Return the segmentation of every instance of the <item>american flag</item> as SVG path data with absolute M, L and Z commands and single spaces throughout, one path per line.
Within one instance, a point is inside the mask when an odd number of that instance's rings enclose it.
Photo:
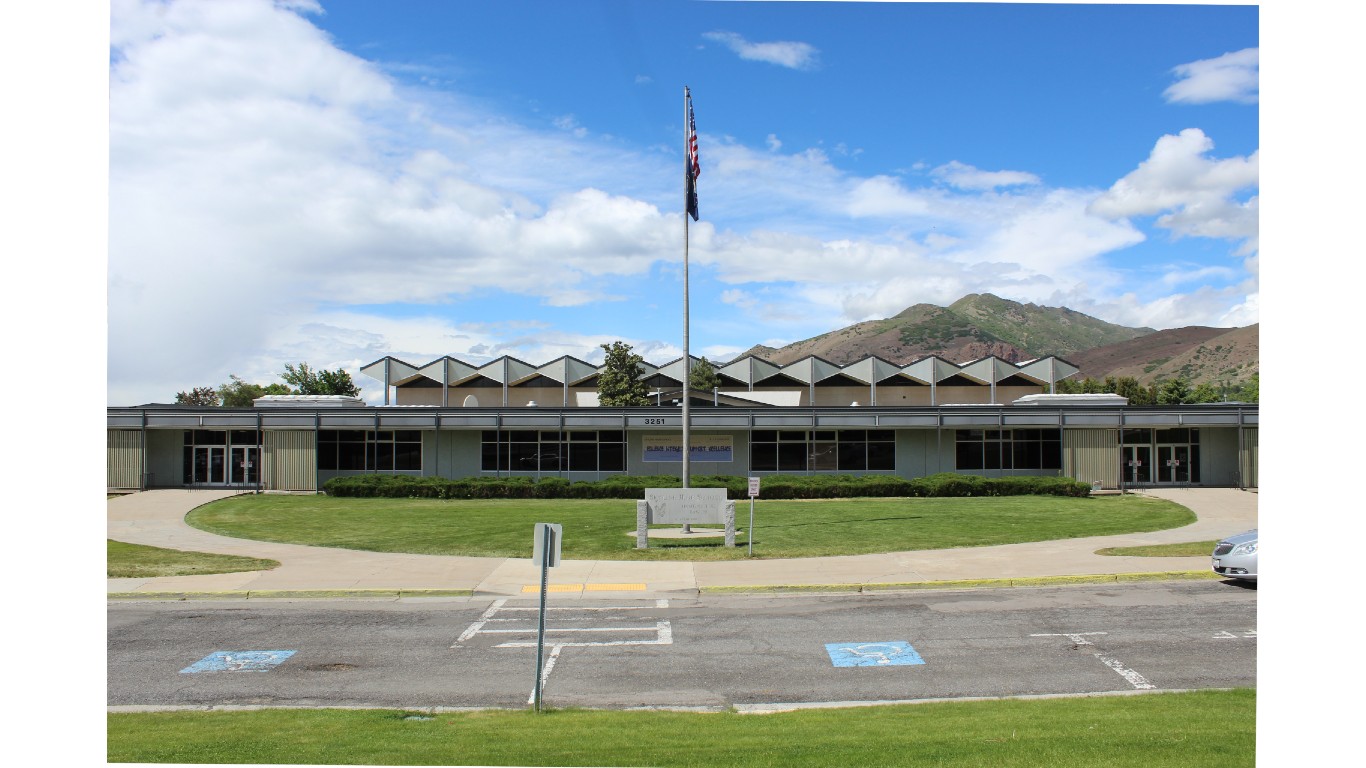
M 690 92 L 685 85 L 685 98 L 687 110 L 687 123 L 685 158 L 686 195 L 685 199 L 686 211 L 695 221 L 699 219 L 698 199 L 696 185 L 700 170 L 695 122 Z

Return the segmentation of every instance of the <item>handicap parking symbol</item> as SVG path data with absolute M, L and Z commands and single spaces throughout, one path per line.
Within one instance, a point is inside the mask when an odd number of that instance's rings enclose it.
M 926 664 L 923 659 L 908 641 L 890 641 L 888 642 L 838 643 L 825 644 L 834 667 L 912 665 Z
M 180 671 L 186 674 L 227 671 L 267 671 L 280 664 L 294 654 L 294 650 L 268 650 L 264 651 L 219 651 L 209 655 Z

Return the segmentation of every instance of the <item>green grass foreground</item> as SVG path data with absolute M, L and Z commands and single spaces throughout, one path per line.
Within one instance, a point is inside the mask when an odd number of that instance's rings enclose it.
M 1104 548 L 1096 551 L 1097 555 L 1118 556 L 1167 557 L 1200 556 L 1210 556 L 1217 544 L 1216 540 L 1129 547 Z
M 488 711 L 427 715 L 396 710 L 276 710 L 230 712 L 111 713 L 107 717 L 107 760 L 111 763 L 181 763 L 588 766 L 1010 766 L 1180 768 L 1196 765 L 1251 766 L 1255 764 L 1255 689 L 1237 689 L 1118 697 L 979 702 L 954 702 L 792 712 L 764 715 L 578 710 Z
M 319 495 L 248 495 L 221 500 L 191 511 L 186 521 L 206 531 L 241 538 L 372 551 L 463 556 L 530 557 L 535 522 L 563 524 L 563 557 L 573 559 L 665 560 L 727 560 L 747 557 L 746 531 L 737 532 L 737 548 L 724 548 L 721 537 L 683 541 L 654 539 L 648 550 L 635 550 L 635 502 L 628 500 L 461 500 L 338 498 Z M 1189 509 L 1164 500 L 1131 496 L 1084 498 L 1015 496 L 978 498 L 895 498 L 757 502 L 753 555 L 770 558 L 795 558 L 982 546 L 1161 530 L 1189 524 L 1197 519 Z M 748 525 L 748 503 L 740 502 L 736 511 L 738 529 Z
M 151 578 L 155 577 L 243 572 L 272 569 L 281 565 L 278 561 L 219 554 L 183 551 L 107 540 L 107 578 Z

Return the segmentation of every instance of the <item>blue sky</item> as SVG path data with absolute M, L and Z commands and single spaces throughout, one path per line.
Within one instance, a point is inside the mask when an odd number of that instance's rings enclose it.
M 725 361 L 755 344 L 782 345 L 924 303 L 946 305 L 971 292 L 1070 308 L 1131 327 L 1241 326 L 1259 322 L 1259 15 L 1257 6 L 697 2 L 204 2 L 114 0 L 109 39 L 109 404 L 168 402 L 177 391 L 239 377 L 267 384 L 291 361 L 353 370 L 388 353 L 418 365 L 448 354 L 476 365 L 507 353 L 537 365 L 567 354 L 597 363 L 601 344 L 624 339 L 653 363 L 669 362 L 682 352 L 682 90 L 692 87 L 699 137 L 701 221 L 690 224 L 691 353 Z M 384 397 L 376 381 L 356 376 L 370 401 Z

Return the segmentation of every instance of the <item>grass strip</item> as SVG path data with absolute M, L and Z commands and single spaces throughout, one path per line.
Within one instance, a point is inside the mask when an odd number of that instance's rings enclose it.
M 1214 550 L 1217 540 L 1125 547 L 1114 547 L 1101 549 L 1096 551 L 1097 555 L 1118 556 L 1165 557 L 1200 556 L 1209 557 Z
M 273 569 L 280 565 L 279 561 L 220 554 L 183 551 L 107 540 L 107 578 L 140 578 L 244 572 Z
M 190 512 L 187 522 L 211 533 L 251 539 L 382 552 L 522 558 L 531 556 L 533 524 L 554 521 L 564 525 L 563 557 L 570 559 L 617 560 L 738 560 L 747 558 L 748 531 L 738 531 L 736 548 L 726 548 L 720 538 L 654 540 L 649 549 L 635 549 L 635 504 L 628 500 L 461 500 L 338 498 L 316 495 L 244 495 L 214 502 Z M 761 558 L 801 558 L 995 545 L 1164 530 L 1195 522 L 1193 512 L 1166 500 L 1128 495 L 1092 498 L 1022 496 L 973 498 L 870 498 L 804 501 L 760 501 L 756 508 L 754 556 Z
M 678 766 L 1013 766 L 1176 768 L 1194 765 L 1251 766 L 1255 764 L 1255 689 L 1110 697 L 958 702 L 793 711 L 761 714 L 573 710 L 523 711 L 493 710 L 433 714 L 398 710 L 268 710 L 241 712 L 184 712 L 110 713 L 107 717 L 107 760 L 111 763 L 212 763 L 365 765 Z

